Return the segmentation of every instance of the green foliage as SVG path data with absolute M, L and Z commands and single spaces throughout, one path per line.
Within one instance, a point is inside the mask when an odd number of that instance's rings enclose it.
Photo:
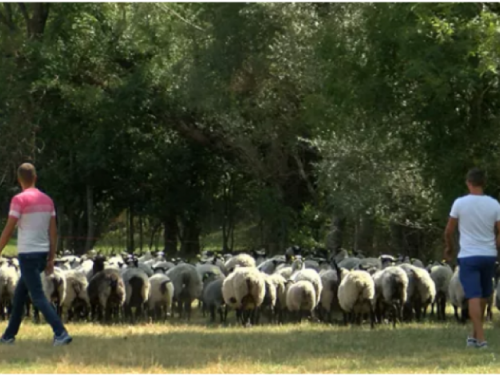
M 40 185 L 57 201 L 61 232 L 67 237 L 101 237 L 120 225 L 123 233 L 137 231 L 139 222 L 144 222 L 144 237 L 157 236 L 165 229 L 167 241 L 196 244 L 182 251 L 195 252 L 201 236 L 224 229 L 220 247 L 230 247 L 230 239 L 239 223 L 252 223 L 257 230 L 251 241 L 236 235 L 234 247 L 267 246 L 276 251 L 294 242 L 305 246 L 321 246 L 333 214 L 346 219 L 345 246 L 370 243 L 385 252 L 385 238 L 392 237 L 394 251 L 428 251 L 422 247 L 436 245 L 452 200 L 464 192 L 463 177 L 469 167 L 479 164 L 489 172 L 488 193 L 498 197 L 500 165 L 494 155 L 500 146 L 497 130 L 499 105 L 500 11 L 494 4 L 4 4 L 0 8 L 0 202 L 4 207 L 14 191 L 15 168 L 23 160 L 34 160 L 39 169 Z M 128 228 L 123 213 L 131 211 L 135 228 Z M 74 239 L 64 245 L 81 249 L 85 244 Z M 395 236 L 394 226 L 404 226 L 409 231 Z M 415 230 L 424 240 L 407 240 Z M 362 226 L 373 221 L 373 231 Z

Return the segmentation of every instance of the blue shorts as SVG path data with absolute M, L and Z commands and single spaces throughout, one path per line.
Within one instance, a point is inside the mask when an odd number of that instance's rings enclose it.
M 480 256 L 475 256 L 473 257 L 459 258 L 458 261 L 460 267 L 459 274 L 459 278 L 464 290 L 466 299 L 479 298 L 489 298 L 493 292 L 493 280 L 495 273 L 495 267 L 496 257 Z

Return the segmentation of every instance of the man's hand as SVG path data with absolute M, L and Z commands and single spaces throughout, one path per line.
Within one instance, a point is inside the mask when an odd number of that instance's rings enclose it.
M 447 224 L 445 231 L 445 239 L 446 247 L 443 256 L 445 260 L 449 262 L 452 260 L 454 253 L 453 248 L 454 250 L 454 235 L 455 231 L 458 221 L 456 218 L 450 217 Z
M 9 216 L 7 222 L 0 238 L 0 254 L 1 254 L 11 237 L 13 233 L 18 220 L 18 219 L 12 216 Z
M 45 267 L 45 272 L 47 276 L 52 274 L 54 271 L 54 260 L 50 260 L 50 258 L 47 262 L 46 269 Z
M 453 250 L 451 249 L 452 248 L 446 247 L 443 254 L 443 258 L 448 262 L 452 261 L 453 257 Z

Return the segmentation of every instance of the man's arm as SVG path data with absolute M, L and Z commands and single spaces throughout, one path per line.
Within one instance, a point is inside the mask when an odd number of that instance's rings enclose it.
M 497 249 L 500 249 L 500 221 L 497 221 L 496 224 L 497 231 L 496 238 L 496 245 Z
M 57 226 L 55 216 L 52 216 L 50 220 L 49 230 L 50 246 L 49 254 L 48 256 L 46 269 L 45 271 L 47 275 L 49 275 L 53 273 L 54 267 L 54 262 L 56 254 L 57 242 Z
M 15 228 L 18 221 L 17 217 L 9 216 L 5 227 L 0 238 L 0 254 L 1 254 L 11 237 L 15 229 Z
M 451 260 L 454 254 L 454 236 L 456 227 L 458 222 L 458 218 L 449 217 L 449 218 L 445 231 L 445 238 L 446 248 L 444 254 L 444 258 L 447 260 Z
M 49 261 L 53 261 L 54 260 L 56 256 L 57 244 L 57 228 L 56 219 L 55 217 L 51 217 L 49 229 L 50 243 L 50 250 L 48 259 Z

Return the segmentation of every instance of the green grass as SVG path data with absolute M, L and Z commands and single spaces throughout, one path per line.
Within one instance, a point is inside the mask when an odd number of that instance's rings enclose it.
M 500 339 L 491 322 L 487 324 L 486 334 L 490 344 L 490 350 L 465 349 L 466 328 L 452 321 L 451 316 L 448 323 L 403 324 L 394 330 L 389 326 L 378 326 L 372 331 L 368 326 L 356 327 L 346 327 L 304 323 L 300 325 L 262 326 L 247 328 L 236 326 L 223 327 L 206 325 L 204 318 L 197 318 L 193 324 L 180 323 L 177 318 L 165 324 L 148 324 L 131 326 L 119 325 L 108 327 L 90 324 L 70 324 L 66 327 L 74 337 L 74 342 L 68 347 L 54 348 L 50 345 L 52 334 L 48 325 L 23 324 L 15 346 L 0 346 L 0 368 L 2 373 L 234 373 L 486 373 L 498 373 L 500 368 Z M 5 329 L 5 323 L 0 323 L 0 330 Z
M 8 256 L 12 256 L 17 254 L 17 240 L 13 239 L 11 239 L 4 250 L 3 249 L 2 255 Z
M 254 225 L 243 225 L 235 227 L 234 238 L 234 250 L 243 250 L 253 246 L 259 246 L 260 242 L 260 235 L 258 226 Z M 200 241 L 201 247 L 205 250 L 222 250 L 223 238 L 222 231 L 215 231 L 211 233 L 201 237 Z

